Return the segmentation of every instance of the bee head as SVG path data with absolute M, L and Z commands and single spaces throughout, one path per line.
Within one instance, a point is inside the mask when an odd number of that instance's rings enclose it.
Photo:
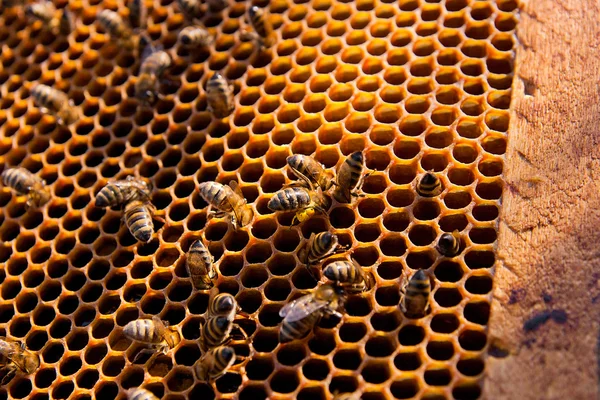
M 435 184 L 437 180 L 437 177 L 431 172 L 427 172 L 421 179 L 421 185 L 424 185 L 429 186 Z
M 191 37 L 189 35 L 185 34 L 182 34 L 180 38 L 182 44 L 185 45 L 190 45 L 191 43 Z
M 363 154 L 361 151 L 358 151 L 353 153 L 349 156 L 354 162 L 362 164 L 364 159 Z
M 443 233 L 445 234 L 442 234 L 438 242 L 438 245 L 442 247 L 452 247 L 455 239 L 454 238 L 452 234 L 448 233 Z
M 252 20 L 256 15 L 260 15 L 260 11 L 261 12 L 258 6 L 254 5 L 250 7 L 249 11 L 249 15 Z

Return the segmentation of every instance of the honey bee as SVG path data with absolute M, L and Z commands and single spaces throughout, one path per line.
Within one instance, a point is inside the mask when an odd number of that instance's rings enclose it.
M 4 337 L 0 337 L 0 355 L 2 358 L 2 363 L 7 372 L 0 383 L 0 385 L 4 385 L 9 380 L 19 371 L 27 375 L 34 373 L 40 367 L 40 360 L 38 354 L 26 349 L 25 343 L 18 343 L 14 341 L 10 341 Z
M 201 18 L 203 13 L 203 9 L 201 0 L 177 0 L 179 5 L 179 6 L 188 19 L 192 19 Z
M 154 315 L 151 319 L 137 319 L 126 324 L 123 329 L 123 333 L 126 338 L 146 344 L 150 347 L 142 350 L 135 358 L 134 361 L 140 356 L 145 353 L 157 354 L 161 353 L 166 354 L 180 343 L 181 337 L 174 328 L 166 326 L 164 322 Z
M 134 238 L 141 242 L 146 243 L 150 241 L 153 233 L 154 233 L 154 227 L 152 219 L 152 215 L 155 211 L 154 205 L 139 200 L 135 200 L 125 204 L 124 214 L 123 218 L 130 232 Z
M 429 297 L 431 290 L 431 284 L 427 273 L 423 270 L 418 270 L 410 279 L 407 283 L 403 285 L 400 291 L 401 293 L 401 311 L 409 318 L 419 318 L 425 315 L 430 310 L 429 301 Z
M 70 33 L 72 26 L 71 21 L 66 21 L 70 24 L 67 27 L 64 20 L 65 16 L 69 17 L 70 15 L 67 10 L 65 10 L 58 12 L 54 5 L 51 1 L 41 1 L 36 3 L 30 4 L 25 7 L 25 14 L 43 22 L 45 26 L 55 35 L 59 33 L 66 34 Z
M 58 90 L 43 84 L 37 84 L 32 89 L 31 93 L 34 100 L 42 109 L 42 110 L 53 114 L 56 117 L 58 124 L 69 125 L 77 121 L 79 117 L 73 101 L 64 93 Z
M 118 41 L 120 45 L 124 47 L 127 50 L 132 50 L 135 48 L 135 44 L 133 32 L 118 13 L 112 10 L 104 9 L 98 14 L 97 19 L 102 28 L 112 37 Z
M 186 269 L 190 277 L 195 288 L 199 290 L 205 290 L 210 289 L 213 285 L 212 280 L 218 275 L 213 264 L 214 260 L 211 254 L 201 240 L 197 240 L 192 243 L 187 254 L 186 265 Z
M 50 200 L 51 196 L 49 188 L 45 186 L 45 181 L 32 173 L 26 169 L 21 167 L 5 169 L 1 175 L 2 184 L 13 189 L 19 194 L 28 195 L 27 204 L 29 206 L 41 207 Z
M 215 72 L 213 76 L 208 80 L 206 88 L 207 104 L 208 102 L 207 110 L 213 114 L 217 118 L 224 118 L 230 115 L 235 108 L 234 99 L 234 89 L 220 73 Z
M 216 182 L 210 181 L 199 184 L 199 191 L 202 198 L 212 207 L 216 208 L 218 212 L 210 211 L 209 218 L 228 214 L 231 219 L 234 229 L 237 229 L 237 225 L 243 227 L 249 224 L 254 217 L 254 213 L 250 205 L 248 205 L 236 181 L 230 181 L 229 187 Z
M 138 28 L 142 28 L 145 26 L 147 18 L 147 8 L 144 0 L 130 0 L 128 4 L 129 12 L 129 18 L 131 26 Z
M 303 222 L 311 217 L 317 211 L 324 214 L 329 206 L 327 199 L 323 195 L 321 190 L 315 191 L 302 187 L 289 187 L 277 191 L 273 197 L 268 202 L 267 207 L 273 211 L 298 211 L 293 219 L 292 224 L 296 220 Z
M 371 275 L 364 272 L 356 260 L 349 261 L 345 260 L 341 260 L 339 261 L 335 261 L 329 264 L 324 268 L 323 273 L 327 278 L 339 285 L 350 288 L 351 291 L 356 292 L 360 292 L 371 289 L 374 284 L 374 279 Z
M 235 298 L 231 294 L 225 293 L 216 294 L 216 289 L 213 289 L 210 296 L 208 309 L 206 315 L 206 321 L 201 329 L 200 345 L 203 350 L 205 350 L 219 346 L 236 337 L 247 339 L 247 335 L 234 321 L 239 308 Z M 233 328 L 236 328 L 236 333 L 232 334 Z
M 440 237 L 436 246 L 436 248 L 441 255 L 448 257 L 453 257 L 460 253 L 461 238 L 457 229 L 451 233 L 443 233 Z
M 334 176 L 332 172 L 324 169 L 322 165 L 313 158 L 311 157 L 299 154 L 295 154 L 286 158 L 286 160 L 291 169 L 291 171 L 309 187 L 319 186 L 324 191 L 328 190 L 334 183 Z
M 206 382 L 214 381 L 226 373 L 229 368 L 233 365 L 236 360 L 235 350 L 231 347 L 225 346 L 220 346 L 207 352 L 198 360 L 194 366 L 194 372 L 198 380 Z
M 314 327 L 322 316 L 329 315 L 334 315 L 340 318 L 343 316 L 337 310 L 343 305 L 344 299 L 344 291 L 340 288 L 335 288 L 330 285 L 326 284 L 318 287 L 310 293 L 295 300 L 285 305 L 279 312 L 280 317 L 284 318 L 279 333 L 279 340 L 281 344 L 305 337 Z
M 426 172 L 420 179 L 416 186 L 416 190 L 419 195 L 423 197 L 434 197 L 439 195 L 443 190 L 442 184 L 439 178 L 432 172 Z
M 135 85 L 135 96 L 145 104 L 153 105 L 160 96 L 158 94 L 158 88 L 159 80 L 167 69 L 171 66 L 172 60 L 168 53 L 149 45 L 144 50 L 142 56 L 142 62 L 138 79 Z
M 332 254 L 347 251 L 348 247 L 340 246 L 337 235 L 329 232 L 323 232 L 316 234 L 312 233 L 306 244 L 298 252 L 298 259 L 305 264 L 310 274 L 318 281 L 318 280 L 311 271 L 310 266 L 319 262 Z
M 117 180 L 109 183 L 98 192 L 95 203 L 96 207 L 113 207 L 123 205 L 135 200 L 140 200 L 146 202 L 150 201 L 150 193 L 152 189 L 151 183 L 141 179 L 137 179 L 132 176 L 127 176 L 126 180 Z
M 127 391 L 127 399 L 130 400 L 160 400 L 153 393 L 145 389 L 141 388 L 132 388 Z
M 207 30 L 201 27 L 197 26 L 189 26 L 184 28 L 179 32 L 178 36 L 178 40 L 182 46 L 191 47 L 207 47 L 213 42 L 213 38 Z
M 248 12 L 250 23 L 254 30 L 256 39 L 262 48 L 270 48 L 275 42 L 276 38 L 271 21 L 270 20 L 268 12 L 263 9 L 256 6 L 251 6 Z
M 208 8 L 211 12 L 219 12 L 225 9 L 228 5 L 228 1 L 226 0 L 207 0 Z
M 349 155 L 339 169 L 337 175 L 337 186 L 333 192 L 333 197 L 340 203 L 350 203 L 353 196 L 357 197 L 361 196 L 352 191 L 357 188 L 363 174 L 364 157 L 362 152 L 358 151 Z

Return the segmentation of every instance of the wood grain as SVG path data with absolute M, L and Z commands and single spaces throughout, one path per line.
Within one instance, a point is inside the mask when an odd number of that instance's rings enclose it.
M 600 299 L 600 108 L 599 104 L 600 56 L 600 3 L 592 0 L 524 0 L 517 31 L 519 42 L 516 59 L 516 73 L 511 111 L 511 123 L 504 175 L 506 180 L 500 226 L 494 295 L 490 325 L 490 354 L 487 358 L 484 397 L 488 399 L 599 399 Z

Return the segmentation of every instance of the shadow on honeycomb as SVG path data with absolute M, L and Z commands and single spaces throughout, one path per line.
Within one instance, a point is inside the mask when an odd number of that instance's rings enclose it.
M 211 49 L 190 53 L 177 47 L 177 32 L 187 24 L 173 0 L 154 0 L 150 5 L 148 35 L 176 57 L 170 75 L 181 82 L 152 108 L 138 108 L 130 76 L 137 74 L 138 62 L 97 31 L 96 15 L 101 9 L 126 10 L 122 0 L 56 0 L 57 8 L 68 6 L 76 17 L 76 29 L 67 37 L 46 35 L 40 22 L 30 23 L 18 9 L 6 8 L 0 16 L 0 165 L 26 167 L 49 182 L 53 198 L 43 209 L 29 209 L 6 188 L 0 188 L 0 333 L 24 342 L 41 356 L 41 368 L 29 377 L 18 376 L 0 391 L 2 399 L 123 399 L 128 388 L 143 386 L 164 399 L 263 398 L 332 399 L 335 392 L 359 391 L 364 399 L 479 399 L 484 375 L 492 282 L 513 69 L 517 4 L 516 0 L 295 0 L 256 1 L 257 6 L 269 8 L 278 40 L 270 50 L 259 52 L 252 43 L 238 40 L 248 3 L 231 1 L 224 13 L 205 16 L 202 22 L 217 34 Z M 295 254 L 312 232 L 335 231 L 343 244 L 351 244 L 354 259 L 373 272 L 378 284 L 370 292 L 349 297 L 344 318 L 335 328 L 324 323 L 304 340 L 278 345 L 279 309 L 288 301 L 316 287 Z M 220 271 L 217 288 L 235 295 L 242 309 L 253 317 L 242 326 L 252 339 L 249 345 L 236 345 L 236 351 L 252 360 L 210 385 L 196 381 L 191 368 L 200 355 L 197 341 L 209 294 L 193 290 L 184 266 L 184 255 L 192 242 L 204 235 Z M 289 154 L 309 154 L 328 168 L 339 166 L 350 153 L 363 150 L 370 175 L 363 184 L 365 195 L 350 205 L 334 204 L 327 219 L 320 215 L 288 230 L 292 215 L 272 213 L 266 205 L 272 194 L 293 178 L 284 167 Z M 137 244 L 121 222 L 121 213 L 92 206 L 94 196 L 108 181 L 134 174 L 148 178 L 154 185 L 153 202 L 166 221 L 148 244 Z M 156 315 L 179 328 L 184 340 L 169 356 L 160 356 L 150 371 L 130 360 L 136 346 L 122 336 L 122 326 L 135 319 Z M 206 206 L 195 187 L 209 179 L 224 183 L 236 179 L 255 212 L 253 224 L 236 232 L 220 218 L 207 221 Z M 434 279 L 431 314 L 417 320 L 406 319 L 399 310 L 400 276 L 426 268 Z M 35 107 L 29 89 L 37 81 L 67 92 L 82 112 L 82 119 L 67 129 Z M 205 84 L 215 70 L 236 84 L 235 111 L 228 119 L 216 120 L 206 111 Z M 415 177 L 431 169 L 440 175 L 446 190 L 438 198 L 420 199 L 413 189 Z M 458 258 L 442 258 L 433 247 L 441 233 L 460 230 L 465 247 Z

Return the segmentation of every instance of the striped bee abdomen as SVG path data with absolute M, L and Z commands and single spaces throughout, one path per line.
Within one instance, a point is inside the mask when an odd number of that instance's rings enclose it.
M 223 343 L 228 338 L 234 324 L 227 318 L 223 316 L 216 316 L 214 317 L 208 318 L 202 328 L 202 337 L 201 339 L 203 347 L 207 349 L 210 348 L 215 347 Z
M 96 197 L 96 203 L 95 203 L 97 207 L 111 207 L 116 206 L 122 204 L 128 200 L 124 196 L 124 191 L 119 189 L 118 187 L 112 184 L 109 184 L 102 188 Z
M 364 280 L 361 275 L 357 273 L 355 266 L 353 264 L 346 261 L 336 261 L 326 266 L 323 272 L 324 275 L 329 279 L 336 282 L 346 284 L 352 284 L 359 283 Z
M 311 198 L 310 194 L 306 189 L 298 187 L 291 187 L 280 190 L 274 194 L 276 195 L 270 199 L 267 205 L 270 210 L 277 211 L 291 211 L 300 209 L 309 206 L 311 203 Z
M 426 311 L 428 306 L 431 289 L 431 285 L 427 273 L 423 270 L 418 270 L 411 278 L 406 286 L 402 304 L 404 313 L 410 317 L 415 317 L 422 316 Z
M 1 178 L 4 185 L 13 189 L 20 194 L 27 194 L 33 184 L 31 177 L 31 173 L 23 168 L 11 168 L 13 169 L 8 169 L 2 172 Z
M 199 185 L 200 194 L 206 202 L 220 210 L 226 212 L 230 212 L 234 210 L 228 200 L 230 198 L 234 195 L 233 191 L 228 187 L 216 182 L 204 182 Z
M 131 234 L 138 240 L 142 242 L 149 242 L 154 232 L 153 227 L 152 217 L 146 205 L 139 201 L 134 201 L 126 205 L 125 212 L 125 220 Z
M 429 171 L 422 176 L 417 185 L 416 188 L 418 194 L 424 197 L 432 197 L 436 196 L 440 194 L 442 190 L 441 183 L 440 179 L 434 174 Z
M 363 152 L 355 152 L 350 155 L 346 161 L 350 170 L 350 180 L 348 185 L 349 189 L 354 189 L 358 183 L 360 179 L 362 173 L 363 165 Z
M 309 314 L 304 318 L 300 320 L 290 322 L 285 319 L 283 321 L 279 333 L 279 339 L 280 343 L 284 343 L 292 341 L 296 339 L 300 339 L 306 336 L 313 328 L 321 316 L 320 312 L 314 312 Z
M 155 325 L 153 321 L 148 319 L 139 319 L 130 322 L 126 324 L 123 330 L 124 335 L 130 339 L 148 343 L 159 343 L 163 340 L 159 334 L 156 331 Z

